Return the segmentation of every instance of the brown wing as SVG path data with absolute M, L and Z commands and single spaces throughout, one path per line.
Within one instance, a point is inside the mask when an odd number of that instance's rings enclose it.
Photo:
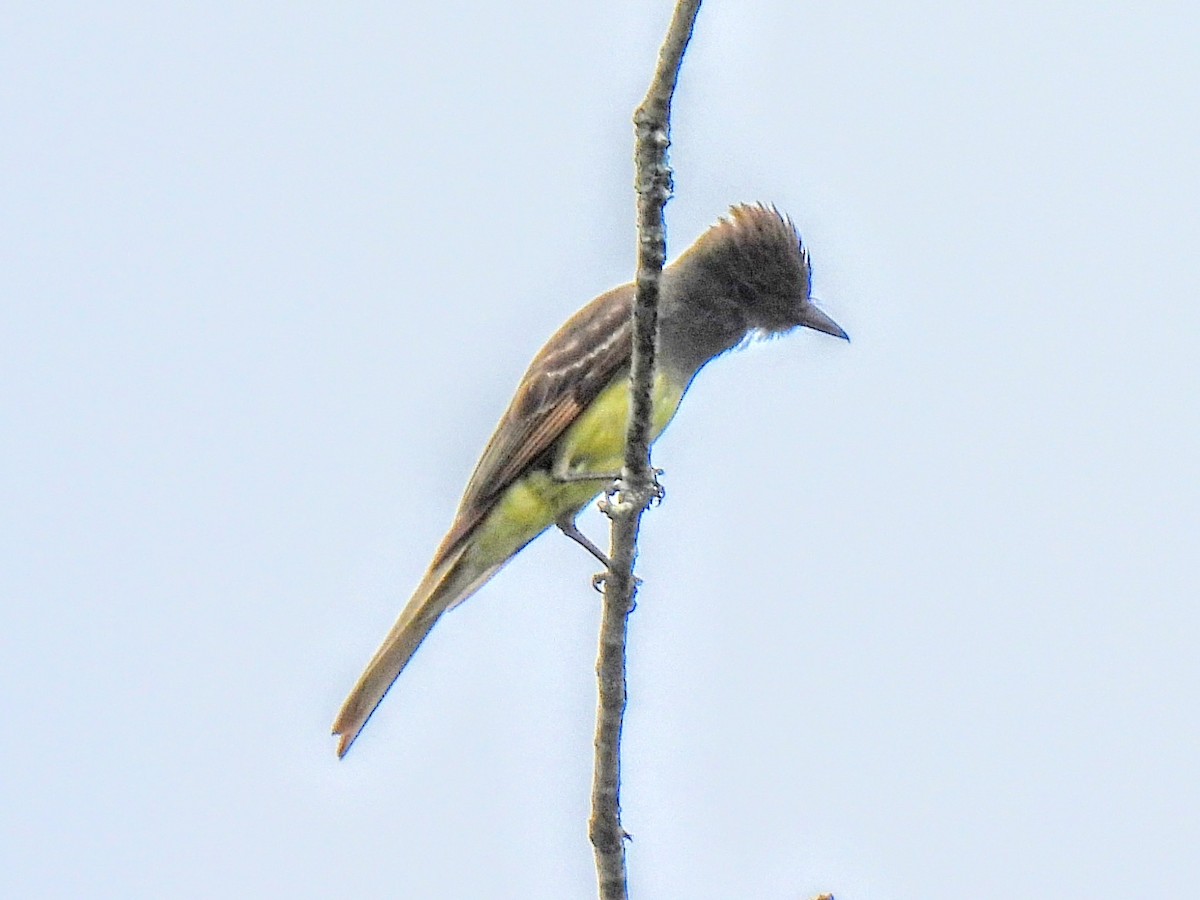
M 625 285 L 601 295 L 579 310 L 553 335 L 534 358 L 485 449 L 466 488 L 455 521 L 439 549 L 437 559 L 447 553 L 477 525 L 504 490 L 520 477 L 562 434 L 630 359 L 631 347 L 630 319 L 634 292 L 633 285 Z

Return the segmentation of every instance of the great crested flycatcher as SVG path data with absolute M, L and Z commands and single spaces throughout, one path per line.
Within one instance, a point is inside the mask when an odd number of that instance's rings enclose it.
M 424 577 L 342 707 L 333 725 L 339 757 L 345 754 L 394 681 L 442 614 L 474 593 L 535 537 L 554 524 L 601 556 L 574 528 L 575 516 L 602 491 L 621 468 L 628 415 L 633 284 L 626 284 L 599 296 L 573 315 L 535 356 L 486 447 L 468 483 L 456 515 Z M 759 204 L 736 206 L 662 272 L 652 431 L 656 438 L 672 418 L 692 379 L 707 362 L 754 335 L 776 335 L 803 326 L 845 339 L 845 331 L 812 303 L 810 260 L 791 221 L 773 208 Z

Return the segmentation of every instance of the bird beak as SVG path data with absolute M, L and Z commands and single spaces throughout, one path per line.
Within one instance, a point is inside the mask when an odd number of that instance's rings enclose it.
M 848 341 L 849 337 L 843 329 L 827 315 L 810 302 L 805 304 L 803 309 L 800 323 L 802 327 L 807 327 Z

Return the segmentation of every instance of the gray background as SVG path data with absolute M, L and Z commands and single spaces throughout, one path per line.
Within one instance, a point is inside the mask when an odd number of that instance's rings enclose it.
M 545 537 L 438 628 L 345 762 L 334 761 L 331 716 L 422 572 L 479 451 L 529 357 L 571 310 L 633 272 L 630 113 L 643 93 L 668 14 L 666 1 L 601 4 L 11 4 L 0 27 L 0 399 L 0 688 L 3 704 L 0 894 L 27 897 L 218 897 L 588 898 L 595 890 L 586 833 L 597 599 L 587 584 L 595 563 L 562 539 Z M 734 200 L 771 200 L 794 216 L 814 254 L 817 296 L 854 338 L 850 346 L 810 333 L 750 347 L 706 369 L 655 454 L 669 494 L 645 525 L 625 755 L 625 816 L 636 897 L 948 898 L 1189 896 L 1200 878 L 1197 349 L 1199 7 L 1193 4 L 813 4 L 709 0 L 686 64 L 676 109 L 670 248 L 678 253 Z

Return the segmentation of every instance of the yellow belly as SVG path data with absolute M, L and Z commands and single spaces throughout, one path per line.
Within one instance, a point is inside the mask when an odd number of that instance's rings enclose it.
M 534 470 L 514 482 L 502 495 L 477 531 L 470 554 L 476 565 L 493 565 L 505 560 L 562 517 L 575 515 L 601 492 L 623 465 L 624 444 L 629 412 L 629 376 L 625 373 L 617 376 L 555 444 L 553 471 L 575 474 L 597 473 L 597 480 L 563 482 L 555 479 L 547 470 Z M 669 384 L 660 372 L 655 381 L 651 440 L 656 439 L 674 416 L 684 389 Z

